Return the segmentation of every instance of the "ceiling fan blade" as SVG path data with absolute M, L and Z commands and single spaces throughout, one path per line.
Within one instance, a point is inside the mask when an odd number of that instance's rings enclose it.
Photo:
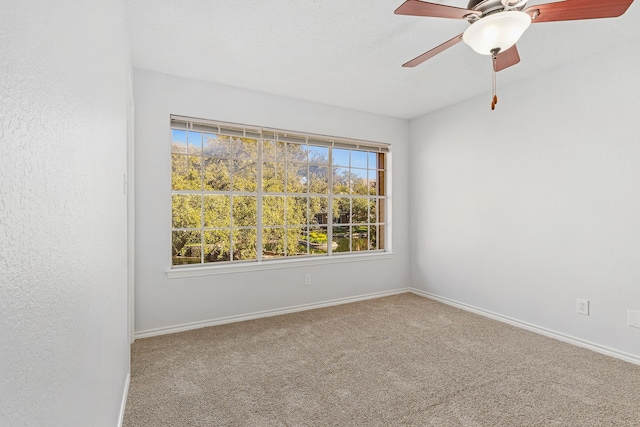
M 422 16 L 429 17 L 451 18 L 456 19 L 461 19 L 469 15 L 476 15 L 480 16 L 481 12 L 450 6 L 426 2 L 419 0 L 406 0 L 403 4 L 396 9 L 394 13 L 400 15 Z
M 495 71 L 498 72 L 503 70 L 520 62 L 520 57 L 515 44 L 513 46 L 505 51 L 498 54 L 496 60 L 494 68 Z
M 428 51 L 406 63 L 401 66 L 405 67 L 414 67 L 421 64 L 432 57 L 462 41 L 462 34 L 459 35 Z
M 625 13 L 634 0 L 610 0 L 606 1 L 598 0 L 566 0 L 560 2 L 537 5 L 529 7 L 524 11 L 532 16 L 532 23 L 589 19 L 617 17 Z

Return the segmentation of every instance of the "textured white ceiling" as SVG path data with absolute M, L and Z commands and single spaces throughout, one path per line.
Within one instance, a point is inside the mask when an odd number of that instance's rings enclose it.
M 415 68 L 402 68 L 401 64 L 464 31 L 468 24 L 462 20 L 401 16 L 392 13 L 404 0 L 126 0 L 133 63 L 134 67 L 384 115 L 409 119 L 490 91 L 491 87 L 491 63 L 489 57 L 478 55 L 462 42 Z M 498 73 L 498 87 L 506 85 L 640 37 L 640 6 L 639 1 L 631 5 L 626 14 L 618 18 L 531 25 L 518 44 L 521 63 Z M 466 0 L 445 0 L 440 3 L 466 8 Z M 530 0 L 529 5 L 547 2 Z

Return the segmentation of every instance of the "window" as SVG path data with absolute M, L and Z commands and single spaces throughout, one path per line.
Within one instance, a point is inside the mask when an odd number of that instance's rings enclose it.
M 385 164 L 388 145 L 279 131 L 171 116 L 172 194 L 172 266 L 245 261 L 260 262 L 294 257 L 329 256 L 385 250 L 386 171 Z

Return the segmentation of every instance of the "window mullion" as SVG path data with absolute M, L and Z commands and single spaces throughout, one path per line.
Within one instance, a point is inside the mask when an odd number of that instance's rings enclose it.
M 310 231 L 311 233 L 310 225 L 311 221 L 310 212 L 310 190 L 311 186 L 310 181 L 311 176 L 310 175 L 309 149 L 308 143 L 306 147 L 307 151 L 307 155 L 306 174 L 307 179 L 306 188 L 306 213 L 305 211 L 306 222 L 305 227 L 307 243 L 306 244 L 306 254 L 309 255 L 310 253 Z
M 234 249 L 234 227 L 233 229 L 234 223 L 233 214 L 234 196 L 233 191 L 230 196 L 230 203 L 229 207 L 230 211 L 229 213 L 230 217 L 229 234 L 229 251 L 230 261 L 233 261 Z M 231 176 L 230 183 L 232 183 L 232 178 Z
M 256 258 L 258 262 L 262 262 L 262 252 L 263 244 L 262 240 L 263 232 L 262 233 L 263 225 L 262 221 L 263 215 L 263 187 L 262 183 L 263 163 L 263 139 L 257 139 L 257 163 L 256 167 L 257 173 L 257 189 L 256 193 L 257 201 L 256 236 Z
M 204 201 L 204 194 L 200 194 L 201 204 L 201 210 L 200 208 L 201 213 L 200 234 L 201 251 L 200 252 L 201 264 L 204 264 L 205 239 L 204 230 L 205 225 L 204 222 L 204 207 L 205 209 Z
M 205 210 L 204 197 L 204 168 L 203 145 L 204 141 L 202 139 L 202 134 L 200 137 L 200 174 L 201 180 L 200 184 L 201 188 L 201 205 L 200 234 L 201 250 L 200 252 L 201 264 L 204 264 L 205 242 L 205 232 L 204 234 L 205 221 L 204 208 Z
M 332 153 L 333 149 L 329 147 L 328 154 L 328 162 L 329 166 L 328 179 L 328 192 L 327 233 L 327 252 L 330 257 L 333 252 L 333 188 L 333 168 Z
M 284 205 L 283 208 L 284 215 L 283 222 L 283 231 L 284 241 L 283 254 L 286 259 L 288 255 L 288 238 L 289 228 L 286 226 L 288 225 L 286 220 L 287 216 L 287 201 L 289 169 L 288 166 L 289 152 L 288 154 L 289 146 L 287 143 L 284 143 L 284 185 L 283 189 L 284 193 L 283 201 Z
M 351 161 L 352 157 L 351 150 L 349 150 L 349 158 L 348 177 L 347 181 L 348 185 L 349 205 L 348 218 L 349 219 L 348 224 L 349 252 L 353 252 L 353 206 L 352 183 L 352 165 Z

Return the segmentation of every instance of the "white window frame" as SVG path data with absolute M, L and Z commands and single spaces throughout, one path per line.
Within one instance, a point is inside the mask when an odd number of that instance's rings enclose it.
M 169 278 L 189 277 L 250 271 L 278 269 L 304 266 L 387 259 L 393 257 L 391 236 L 392 226 L 392 195 L 391 148 L 390 144 L 298 132 L 202 119 L 171 115 L 170 120 L 170 134 L 174 129 L 206 132 L 230 136 L 253 138 L 258 140 L 260 147 L 263 141 L 278 140 L 282 142 L 290 142 L 335 148 L 385 153 L 384 177 L 385 222 L 376 222 L 384 225 L 384 249 L 378 249 L 362 251 L 333 252 L 330 245 L 326 254 L 318 255 L 296 256 L 265 260 L 262 259 L 261 235 L 263 226 L 260 209 L 261 203 L 258 204 L 256 233 L 258 237 L 256 251 L 256 259 L 179 265 L 175 267 L 169 253 L 169 269 L 165 271 Z M 351 194 L 333 194 L 332 175 L 331 170 L 334 166 L 330 156 L 328 166 L 330 170 L 327 195 L 329 202 L 327 209 L 328 217 L 326 226 L 328 241 L 332 241 L 333 228 L 342 224 L 333 223 L 331 202 L 333 198 L 354 198 Z M 257 200 L 270 193 L 263 193 L 261 182 L 263 160 L 260 148 L 257 161 L 258 175 L 256 194 Z M 183 190 L 174 190 L 170 182 L 170 195 Z M 200 191 L 188 190 L 184 192 L 203 193 Z M 313 195 L 310 193 L 301 193 L 308 197 Z M 170 223 L 169 231 L 173 229 Z

